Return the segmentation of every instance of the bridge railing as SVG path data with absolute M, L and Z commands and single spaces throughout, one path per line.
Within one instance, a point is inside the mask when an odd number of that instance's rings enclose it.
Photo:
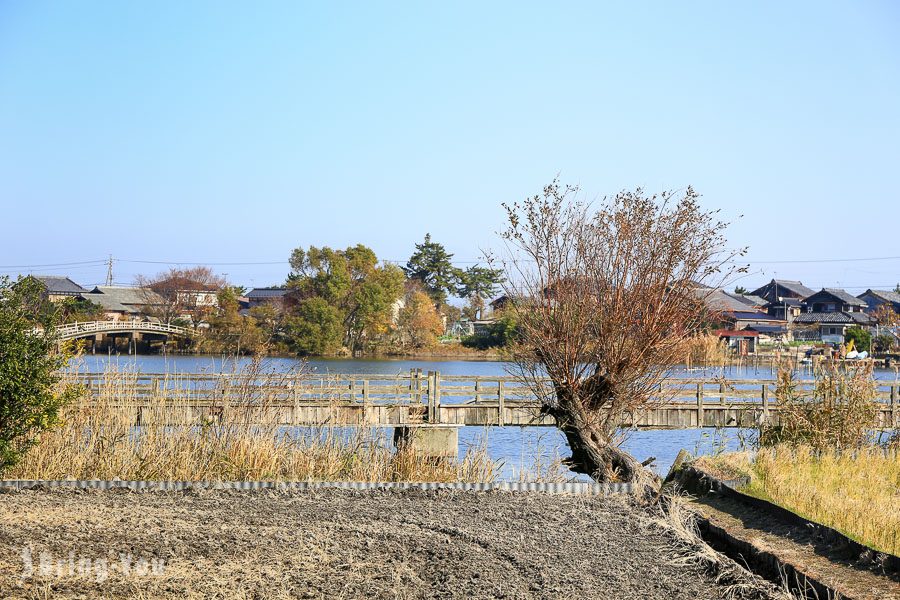
M 453 375 L 414 370 L 396 375 L 280 373 L 169 374 L 165 373 L 90 373 L 73 375 L 74 380 L 85 385 L 95 395 L 116 395 L 131 402 L 167 401 L 205 406 L 253 404 L 291 408 L 297 413 L 308 410 L 309 414 L 325 414 L 314 409 L 326 410 L 407 407 L 427 422 L 495 425 L 512 424 L 550 424 L 550 420 L 540 414 L 541 401 L 518 377 Z M 725 426 L 746 422 L 750 415 L 766 415 L 778 409 L 775 381 L 760 379 L 732 380 L 688 379 L 669 379 L 662 384 L 654 404 L 648 409 L 643 426 L 690 426 L 691 422 Z M 876 400 L 882 405 L 880 423 L 900 423 L 900 386 L 897 382 L 879 381 L 876 385 Z M 816 382 L 800 381 L 797 388 L 808 391 Z
M 117 321 L 110 320 L 106 321 L 78 322 L 64 324 L 57 327 L 56 332 L 61 340 L 93 334 L 123 332 L 152 332 L 174 335 L 189 335 L 193 332 L 187 328 L 174 325 L 149 321 L 130 320 L 126 321 Z

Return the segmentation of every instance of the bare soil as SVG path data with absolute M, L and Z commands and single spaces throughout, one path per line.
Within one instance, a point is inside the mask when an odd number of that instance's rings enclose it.
M 642 510 L 621 497 L 598 498 L 539 494 L 432 492 L 362 492 L 327 490 L 314 492 L 234 491 L 151 492 L 52 490 L 0 492 L 0 598 L 555 598 L 700 600 L 724 597 L 728 591 L 696 562 L 684 559 L 683 549 Z

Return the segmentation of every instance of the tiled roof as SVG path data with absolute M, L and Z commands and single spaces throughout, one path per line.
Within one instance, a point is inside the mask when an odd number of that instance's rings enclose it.
M 766 334 L 773 334 L 786 333 L 787 329 L 784 325 L 750 325 L 747 329 L 755 331 Z
M 709 309 L 717 312 L 746 311 L 751 308 L 746 301 L 737 299 L 732 295 L 720 289 L 702 288 L 695 288 L 693 291 L 697 297 L 703 300 Z
M 794 323 L 807 324 L 820 323 L 853 324 L 868 325 L 873 321 L 867 314 L 860 312 L 855 312 L 851 313 L 850 312 L 818 312 L 802 313 L 794 319 Z
M 893 291 L 869 289 L 858 297 L 861 298 L 866 295 L 871 295 L 886 302 L 890 302 L 896 304 L 900 304 L 900 293 Z
M 287 288 L 277 287 L 266 287 L 262 288 L 255 288 L 246 294 L 248 299 L 276 298 L 280 298 L 286 295 L 288 292 Z
M 119 302 L 112 296 L 107 294 L 96 292 L 82 294 L 83 298 L 91 302 L 100 306 L 105 312 L 120 312 L 130 314 L 135 314 L 139 312 L 135 309 L 124 305 Z
M 38 276 L 32 275 L 31 277 L 41 283 L 45 288 L 49 294 L 68 294 L 75 295 L 83 293 L 87 291 L 67 277 L 61 276 Z
M 815 291 L 803 285 L 800 281 L 786 280 L 779 280 L 773 279 L 772 281 L 751 293 L 756 294 L 762 293 L 767 286 L 773 285 L 791 292 L 801 298 L 805 298 L 815 293 Z
M 764 312 L 748 310 L 744 310 L 742 311 L 729 311 L 727 315 L 737 320 L 775 321 L 779 321 L 780 320 Z
M 147 288 L 118 286 L 96 286 L 90 293 L 101 293 L 108 296 L 113 300 L 124 305 L 160 305 L 165 303 L 164 299 L 153 291 Z
M 825 292 L 839 299 L 843 302 L 850 305 L 865 306 L 865 302 L 842 289 L 834 288 L 824 288 L 820 293 Z
M 740 294 L 728 292 L 722 292 L 730 297 L 749 306 L 757 307 L 761 307 L 767 304 L 767 300 L 750 294 Z

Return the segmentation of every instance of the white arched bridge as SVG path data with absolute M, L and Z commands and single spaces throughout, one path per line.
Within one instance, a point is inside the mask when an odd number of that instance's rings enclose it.
M 56 328 L 56 332 L 60 341 L 94 336 L 100 334 L 131 333 L 149 333 L 169 336 L 190 337 L 195 335 L 195 330 L 170 324 L 155 322 L 134 320 L 128 321 L 116 321 L 108 320 L 106 321 L 78 322 L 61 325 Z

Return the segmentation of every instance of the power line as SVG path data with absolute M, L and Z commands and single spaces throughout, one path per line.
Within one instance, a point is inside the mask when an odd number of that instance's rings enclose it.
M 889 257 L 846 258 L 818 259 L 779 260 L 759 261 L 742 261 L 750 264 L 792 264 L 815 263 L 831 263 L 854 262 L 884 261 L 889 260 L 900 260 L 900 256 L 891 256 Z M 742 262 L 740 261 L 733 261 L 736 262 Z
M 125 259 L 115 259 L 116 262 L 144 264 L 179 265 L 177 266 L 191 265 L 214 266 L 245 266 L 268 265 L 283 265 L 288 264 L 288 260 L 249 262 L 206 262 L 202 261 L 198 262 L 190 261 L 171 261 L 149 260 Z
M 25 269 L 38 268 L 57 267 L 83 265 L 97 265 L 105 263 L 105 258 L 100 260 L 86 261 L 59 263 L 42 264 L 26 265 L 10 265 L 0 266 L 0 269 Z

